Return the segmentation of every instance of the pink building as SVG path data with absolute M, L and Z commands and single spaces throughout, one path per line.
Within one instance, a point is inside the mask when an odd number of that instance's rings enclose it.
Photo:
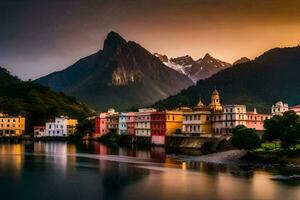
M 135 117 L 135 113 L 134 112 L 130 112 L 128 113 L 127 124 L 127 134 L 132 135 L 134 136 L 135 134 L 135 119 L 134 121 Z
M 247 112 L 246 115 L 247 115 L 246 126 L 248 128 L 252 128 L 257 130 L 255 131 L 264 131 L 264 120 L 272 118 L 270 114 L 258 114 L 255 108 L 253 112 Z
M 293 106 L 288 109 L 291 110 L 292 110 L 296 112 L 298 116 L 299 114 L 300 116 L 300 105 L 296 105 L 298 106 Z
M 116 127 L 117 129 L 118 123 L 118 119 L 115 119 L 115 117 L 112 118 L 111 116 L 115 116 L 119 114 L 117 113 L 116 113 L 114 109 L 109 109 L 108 112 L 99 113 L 101 114 L 99 116 L 95 118 L 95 132 L 94 137 L 100 137 L 108 133 L 110 128 Z

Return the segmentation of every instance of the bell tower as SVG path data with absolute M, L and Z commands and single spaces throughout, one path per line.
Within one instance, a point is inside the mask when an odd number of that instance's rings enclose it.
M 213 111 L 221 111 L 223 108 L 220 101 L 220 97 L 219 93 L 216 89 L 212 92 L 211 101 L 211 102 L 209 106 Z

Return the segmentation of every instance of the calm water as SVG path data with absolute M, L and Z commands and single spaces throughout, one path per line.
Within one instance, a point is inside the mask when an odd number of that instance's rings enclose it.
M 186 170 L 182 170 L 179 161 L 170 159 L 164 148 L 151 148 L 147 149 L 129 148 L 123 148 L 112 146 L 108 147 L 98 143 L 69 144 L 68 143 L 50 143 L 0 144 L 0 190 L 1 200 L 20 199 L 42 200 L 47 199 L 51 200 L 62 199 L 82 200 L 87 199 L 179 199 L 224 199 L 228 200 L 239 199 L 282 199 L 286 200 L 293 199 L 300 199 L 300 185 L 273 181 L 269 178 L 277 171 L 256 171 L 252 177 L 239 177 L 233 175 L 229 172 L 238 166 L 232 166 L 200 163 L 190 167 Z

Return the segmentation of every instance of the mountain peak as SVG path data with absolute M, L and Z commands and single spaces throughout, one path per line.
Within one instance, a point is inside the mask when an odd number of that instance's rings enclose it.
M 251 61 L 250 59 L 246 57 L 243 57 L 239 59 L 234 62 L 233 65 L 236 65 Z
M 204 59 L 215 59 L 208 53 L 207 52 L 203 58 Z
M 118 33 L 111 31 L 107 36 L 104 42 L 103 50 L 106 51 L 115 51 L 118 47 L 122 47 L 123 46 L 127 43 L 125 39 L 118 34 Z

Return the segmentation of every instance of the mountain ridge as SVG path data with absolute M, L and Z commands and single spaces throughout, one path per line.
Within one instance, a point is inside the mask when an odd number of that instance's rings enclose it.
M 300 84 L 297 80 L 300 73 L 300 46 L 295 47 L 281 48 L 271 49 L 251 61 L 239 64 L 221 71 L 207 79 L 198 81 L 196 85 L 182 91 L 176 95 L 171 96 L 164 100 L 157 102 L 154 106 L 161 109 L 167 108 L 170 109 L 181 105 L 184 106 L 191 106 L 195 105 L 200 95 L 205 102 L 209 102 L 209 94 L 215 87 L 220 91 L 222 103 L 229 104 L 246 104 L 250 110 L 256 106 L 260 112 L 270 112 L 270 106 L 279 100 L 286 102 L 292 105 L 299 104 L 300 98 L 300 94 L 296 91 L 300 91 Z
M 191 80 L 178 72 L 165 66 L 159 59 L 137 43 L 133 41 L 127 41 L 121 37 L 118 33 L 110 32 L 104 41 L 103 48 L 96 53 L 79 60 L 69 67 L 54 74 L 48 75 L 40 78 L 34 81 L 58 91 L 62 91 L 78 98 L 100 111 L 113 107 L 120 109 L 127 110 L 133 107 L 139 107 L 151 104 L 160 99 L 166 98 L 168 96 L 174 94 L 187 87 L 193 84 Z M 74 71 L 78 72 L 73 75 Z

